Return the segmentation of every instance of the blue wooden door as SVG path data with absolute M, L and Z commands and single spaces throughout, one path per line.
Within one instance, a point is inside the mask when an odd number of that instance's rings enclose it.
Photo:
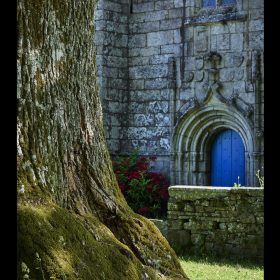
M 243 187 L 245 184 L 245 151 L 243 143 L 241 138 L 238 133 L 232 130 L 224 130 L 216 136 L 213 142 L 211 150 L 211 186 L 232 186 L 236 183 L 238 183 L 238 175 L 239 177 L 239 182 Z

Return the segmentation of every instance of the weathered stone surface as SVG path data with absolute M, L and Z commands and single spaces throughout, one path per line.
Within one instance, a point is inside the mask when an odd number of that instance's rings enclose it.
M 168 17 L 169 19 L 176 18 L 182 18 L 183 14 L 183 9 L 173 9 L 169 9 Z M 176 8 L 176 6 L 174 7 Z
M 157 46 L 164 45 L 168 44 L 173 43 L 174 33 L 173 35 L 173 30 L 169 31 L 163 31 L 148 33 L 147 36 L 147 46 Z
M 154 113 L 167 113 L 168 111 L 168 102 L 164 101 L 153 101 L 155 102 L 150 102 L 149 106 L 148 108 L 149 112 Z
M 144 13 L 133 13 L 132 16 L 132 22 L 139 22 L 154 21 L 158 21 L 164 19 L 168 16 L 168 11 L 166 10 L 161 10 L 159 11 L 150 12 Z
M 179 44 L 169 44 L 171 43 L 173 42 L 168 42 L 170 43 L 165 45 L 162 45 L 160 49 L 162 54 L 173 54 L 177 56 L 181 55 L 181 45 Z
M 149 114 L 150 115 L 142 114 L 135 114 L 134 117 L 134 122 L 136 126 L 150 126 L 154 124 L 154 119 L 153 115 Z
M 169 82 L 167 79 L 161 78 L 158 78 L 154 79 L 149 79 L 145 80 L 145 88 L 148 89 L 164 89 L 168 88 Z
M 231 34 L 231 50 L 234 51 L 239 52 L 243 51 L 244 47 L 243 48 L 244 41 L 244 37 L 243 33 L 239 33 L 237 34 Z
M 174 0 L 174 4 L 175 8 L 180 8 L 184 6 L 183 0 Z
M 249 35 L 249 44 L 251 49 L 258 49 L 262 50 L 264 46 L 264 35 L 263 31 L 258 31 L 254 32 L 250 32 Z
M 235 254 L 241 254 L 250 258 L 255 258 L 261 260 L 263 257 L 264 212 L 263 214 L 263 188 L 242 187 L 236 188 L 214 187 L 182 186 L 173 186 L 169 188 L 170 201 L 168 205 L 168 234 L 171 230 L 172 243 L 175 248 L 179 245 L 186 251 L 211 253 L 215 252 L 220 255 Z M 184 229 L 191 243 L 186 242 L 183 246 L 180 242 L 176 243 L 176 230 L 180 237 Z M 246 249 L 250 247 L 255 249 L 251 250 Z M 229 244 L 235 244 L 233 247 Z M 256 211 L 259 207 L 261 210 Z
M 170 120 L 169 116 L 166 115 L 162 113 L 157 113 L 155 116 L 156 125 L 159 126 L 170 126 Z
M 150 11 L 154 10 L 154 5 L 153 1 L 151 2 L 144 3 L 134 4 L 133 7 L 133 12 L 136 13 L 141 13 Z
M 129 51 L 129 56 L 132 57 L 136 57 L 141 56 L 139 57 L 146 56 L 156 55 L 160 53 L 160 49 L 156 47 L 139 48 L 138 47 L 136 48 L 130 48 Z
M 151 56 L 149 60 L 149 64 L 167 64 L 169 60 L 170 57 L 173 57 L 169 54 L 164 54 L 166 55 L 155 55 Z
M 183 229 L 183 221 L 181 220 L 174 220 L 172 221 L 168 220 L 168 231 L 171 230 L 179 230 Z
M 169 139 L 164 138 L 160 138 L 160 145 L 161 149 L 168 151 L 170 151 L 170 146 Z
M 229 34 L 221 34 L 217 35 L 217 42 L 218 50 L 228 50 L 230 47 L 230 38 Z
M 141 80 L 130 80 L 130 89 L 133 90 L 139 90 L 144 89 L 144 81 L 143 79 Z
M 166 77 L 168 73 L 168 66 L 165 64 L 161 64 L 159 65 L 143 66 L 131 67 L 129 70 L 129 74 L 132 79 L 140 79 L 155 78 L 159 78 Z
M 145 127 L 141 127 L 139 128 L 129 128 L 128 131 L 128 139 L 141 139 L 145 138 L 147 132 L 147 128 Z
M 130 30 L 133 34 L 142 33 L 144 29 L 145 32 L 150 32 L 159 31 L 159 21 L 152 21 L 154 22 L 132 23 L 130 26 Z M 134 34 L 133 36 L 135 36 Z
M 149 57 L 145 57 L 141 56 L 143 57 L 138 57 L 130 58 L 128 61 L 129 68 L 131 66 L 133 66 L 145 65 L 149 64 L 150 57 L 149 59 Z
M 132 36 L 131 34 L 129 37 L 129 41 L 128 46 L 129 48 L 138 47 L 145 47 L 146 45 L 146 34 L 135 34 Z
M 180 18 L 175 18 L 177 19 L 172 19 L 164 20 L 160 21 L 160 30 L 164 30 L 175 29 L 180 28 L 182 24 L 182 19 Z
M 173 229 L 175 230 L 170 229 L 170 231 L 168 228 L 167 237 L 167 238 L 172 247 L 178 250 L 182 249 L 180 248 L 184 248 L 188 247 L 191 242 L 191 236 L 189 231 L 185 230 L 179 230 Z
M 165 0 L 159 0 L 161 1 L 156 1 L 155 4 L 155 10 L 166 10 L 174 7 L 174 5 L 173 1 Z
M 202 52 L 206 52 L 208 49 L 208 32 L 203 30 L 201 31 L 196 33 L 195 46 L 195 51 L 199 53 Z M 221 34 L 220 36 L 222 36 Z

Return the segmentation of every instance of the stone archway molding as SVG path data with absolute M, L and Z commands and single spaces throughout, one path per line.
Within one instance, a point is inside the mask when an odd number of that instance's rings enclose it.
M 209 155 L 210 146 L 216 134 L 224 129 L 231 129 L 239 133 L 242 139 L 245 148 L 246 174 L 246 185 L 249 186 L 253 184 L 254 180 L 254 168 L 253 153 L 254 149 L 253 132 L 247 120 L 242 113 L 233 107 L 222 103 L 218 103 L 191 109 L 183 115 L 175 127 L 172 139 L 171 175 L 171 184 L 194 185 L 205 185 L 209 184 L 209 174 L 210 170 Z

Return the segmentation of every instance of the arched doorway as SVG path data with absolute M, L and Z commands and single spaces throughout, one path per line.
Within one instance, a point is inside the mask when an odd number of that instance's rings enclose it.
M 211 186 L 233 186 L 235 182 L 245 186 L 245 149 L 242 140 L 240 136 L 236 131 L 230 129 L 226 129 L 219 133 L 215 138 L 212 144 L 211 151 Z
M 172 143 L 171 166 L 170 164 L 171 174 L 171 185 L 186 185 L 211 186 L 211 150 L 213 141 L 218 134 L 225 130 L 231 129 L 236 132 L 241 139 L 244 146 L 244 179 L 240 178 L 239 183 L 243 185 L 250 186 L 255 185 L 255 166 L 256 158 L 254 154 L 254 144 L 253 131 L 251 126 L 247 119 L 239 112 L 233 108 L 223 104 L 214 104 L 203 107 L 195 108 L 184 114 L 176 125 L 173 134 Z M 239 181 L 236 178 L 230 186 Z M 236 177 L 241 175 L 237 174 Z

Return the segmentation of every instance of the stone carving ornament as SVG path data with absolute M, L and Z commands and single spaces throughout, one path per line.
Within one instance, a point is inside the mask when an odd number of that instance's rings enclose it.
M 195 86 L 198 94 L 183 101 L 181 99 L 182 105 L 177 111 L 176 116 L 176 122 L 186 113 L 193 108 L 197 108 L 201 106 L 205 105 L 206 102 L 210 100 L 214 93 L 220 101 L 230 106 L 233 106 L 239 110 L 242 114 L 248 118 L 252 116 L 254 109 L 253 105 L 243 100 L 238 93 L 233 92 L 229 97 L 225 97 L 222 90 L 224 86 L 220 80 L 220 70 L 218 66 L 220 65 L 222 58 L 221 54 L 212 51 L 208 53 L 202 57 L 198 57 L 195 63 L 197 71 L 196 72 L 190 71 L 186 71 L 181 84 L 180 88 L 183 89 L 189 88 L 191 83 L 194 81 L 196 82 Z M 244 56 L 238 56 L 238 65 L 244 61 Z

